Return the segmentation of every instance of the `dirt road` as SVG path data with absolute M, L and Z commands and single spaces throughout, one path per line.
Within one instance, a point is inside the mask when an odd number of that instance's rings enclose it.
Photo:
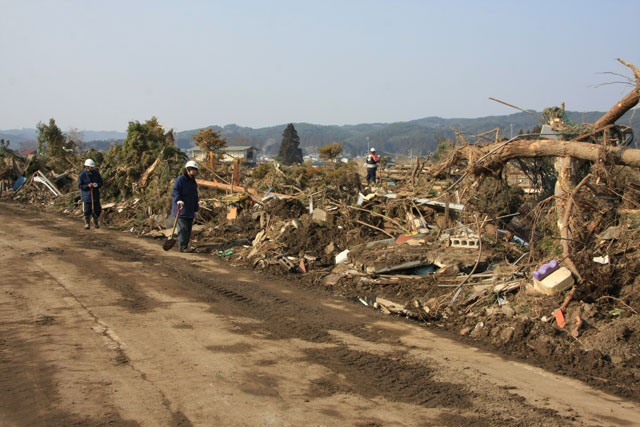
M 252 272 L 239 270 L 211 256 L 162 251 L 162 242 L 142 239 L 115 230 L 82 230 L 81 222 L 0 202 L 0 425 L 165 425 L 246 426 L 355 425 L 359 426 L 448 425 L 634 425 L 640 418 L 639 405 L 603 393 L 578 382 L 460 344 L 418 324 L 385 316 L 366 307 L 280 281 L 265 279 Z

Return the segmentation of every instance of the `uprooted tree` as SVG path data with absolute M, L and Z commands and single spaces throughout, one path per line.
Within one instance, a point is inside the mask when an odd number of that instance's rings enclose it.
M 437 166 L 430 174 L 437 175 L 454 167 L 467 166 L 463 176 L 482 180 L 486 177 L 499 175 L 509 161 L 517 159 L 552 157 L 556 158 L 555 166 L 557 177 L 555 192 L 551 199 L 555 202 L 557 227 L 564 260 L 578 279 L 583 279 L 573 261 L 574 255 L 584 244 L 577 236 L 587 236 L 581 228 L 587 227 L 592 238 L 603 218 L 572 218 L 572 210 L 576 205 L 575 199 L 579 192 L 586 189 L 592 192 L 596 201 L 611 198 L 627 202 L 637 208 L 637 200 L 640 193 L 640 182 L 631 182 L 628 173 L 623 180 L 613 178 L 621 173 L 620 166 L 640 167 L 640 150 L 627 147 L 633 134 L 626 128 L 614 125 L 615 121 L 640 102 L 640 71 L 633 65 L 619 59 L 617 60 L 634 71 L 633 89 L 601 118 L 592 125 L 583 125 L 571 140 L 561 139 L 568 133 L 558 132 L 559 139 L 542 139 L 534 140 L 517 138 L 507 141 L 483 145 L 477 144 L 464 144 L 452 151 L 448 159 Z

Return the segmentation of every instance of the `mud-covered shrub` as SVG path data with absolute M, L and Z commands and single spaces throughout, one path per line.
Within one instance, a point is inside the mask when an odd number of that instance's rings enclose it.
M 273 168 L 273 166 L 269 163 L 263 163 L 259 165 L 252 171 L 252 178 L 256 180 L 260 180 L 264 178 Z
M 346 193 L 350 195 L 357 195 L 362 188 L 361 182 L 361 178 L 357 171 L 355 163 L 351 162 L 351 163 L 336 165 L 334 169 L 325 173 L 322 179 L 322 184 L 329 189 L 335 191 L 337 195 Z
M 470 199 L 468 203 L 478 211 L 483 213 L 491 218 L 495 218 L 517 212 L 523 201 L 523 190 L 517 187 L 512 187 L 508 185 L 506 181 L 492 176 L 487 176 L 483 180 Z
M 167 192 L 167 185 L 179 174 L 187 156 L 175 146 L 173 133 L 172 129 L 166 132 L 155 117 L 144 123 L 134 122 L 129 123 L 127 136 L 122 145 L 112 145 L 104 157 L 101 173 L 105 182 L 103 197 L 107 198 L 118 199 L 134 196 L 142 198 L 143 194 L 154 193 L 156 197 L 161 196 L 158 191 Z M 145 171 L 159 159 L 156 167 L 145 182 L 140 182 Z

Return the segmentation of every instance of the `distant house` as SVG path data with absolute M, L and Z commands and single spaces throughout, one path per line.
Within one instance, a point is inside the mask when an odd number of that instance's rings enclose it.
M 224 150 L 224 155 L 221 161 L 227 163 L 233 162 L 236 159 L 244 160 L 244 162 L 250 165 L 255 165 L 257 162 L 257 156 L 258 148 L 251 146 L 227 146 Z M 197 161 L 204 161 L 206 157 L 204 151 L 198 147 L 190 148 L 190 158 Z
M 196 147 L 189 149 L 189 158 L 196 161 L 200 162 L 205 160 L 205 155 L 204 151 L 200 148 L 199 147 Z
M 224 148 L 225 154 L 222 159 L 223 162 L 232 162 L 236 159 L 240 159 L 251 165 L 255 165 L 257 161 L 257 148 L 252 146 L 229 146 Z

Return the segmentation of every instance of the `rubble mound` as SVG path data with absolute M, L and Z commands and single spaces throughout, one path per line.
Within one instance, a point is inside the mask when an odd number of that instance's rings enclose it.
M 302 218 L 298 227 L 292 227 L 278 239 L 283 245 L 283 249 L 288 254 L 292 254 L 304 259 L 305 255 L 320 259 L 319 265 L 327 266 L 333 264 L 333 251 L 326 250 L 330 244 L 338 240 L 334 230 L 325 226 L 317 224 L 311 220 L 310 216 L 307 215 Z
M 293 219 L 298 218 L 305 213 L 307 209 L 300 200 L 291 198 L 283 199 L 274 198 L 269 200 L 265 204 L 265 211 L 272 215 L 273 217 L 281 219 Z

